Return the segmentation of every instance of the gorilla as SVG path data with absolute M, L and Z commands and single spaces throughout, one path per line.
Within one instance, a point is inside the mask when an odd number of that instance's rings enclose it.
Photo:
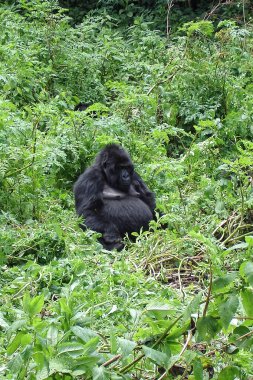
M 92 105 L 92 103 L 85 103 L 81 102 L 79 103 L 74 107 L 74 111 L 85 111 L 88 107 Z
M 121 146 L 114 144 L 109 144 L 98 154 L 93 165 L 85 170 L 79 177 L 74 186 L 75 203 L 77 214 L 84 218 L 85 225 L 80 225 L 84 229 L 89 228 L 102 234 L 100 241 L 106 250 L 116 249 L 120 251 L 123 247 L 122 239 L 126 233 L 139 232 L 141 228 L 147 231 L 150 220 L 155 219 L 155 199 L 154 194 L 150 191 L 141 178 L 135 171 L 133 164 L 129 155 Z
M 88 108 L 94 103 L 85 103 L 81 102 L 79 103 L 74 107 L 74 111 L 78 111 L 83 112 L 81 111 L 86 111 L 86 115 L 89 116 L 93 118 L 97 118 L 98 116 L 98 115 L 97 111 L 93 110 L 88 110 Z

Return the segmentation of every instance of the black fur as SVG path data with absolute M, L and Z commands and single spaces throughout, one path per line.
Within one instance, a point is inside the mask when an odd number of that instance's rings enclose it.
M 141 228 L 148 229 L 149 222 L 154 218 L 155 201 L 154 194 L 147 187 L 140 177 L 135 171 L 130 157 L 124 149 L 114 143 L 106 146 L 97 156 L 94 164 L 81 174 L 74 186 L 75 203 L 77 214 L 84 217 L 85 225 L 89 228 L 102 234 L 101 242 L 106 249 L 111 249 L 115 248 L 119 250 L 123 248 L 122 239 L 126 233 L 139 232 Z
M 74 107 L 74 111 L 84 111 L 93 103 L 85 103 L 81 102 L 79 103 Z

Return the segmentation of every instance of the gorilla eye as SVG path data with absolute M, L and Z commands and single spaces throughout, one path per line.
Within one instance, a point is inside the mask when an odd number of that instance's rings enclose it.
M 133 167 L 129 166 L 122 168 L 128 171 L 127 172 L 131 175 L 133 174 Z

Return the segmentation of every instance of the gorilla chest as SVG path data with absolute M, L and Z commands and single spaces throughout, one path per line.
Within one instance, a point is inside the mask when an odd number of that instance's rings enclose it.
M 128 196 L 121 199 L 105 199 L 103 209 L 102 211 L 103 215 L 106 215 L 106 219 L 108 219 L 108 222 L 116 224 L 121 234 L 129 233 L 134 232 L 138 232 L 142 227 L 147 230 L 149 222 L 153 219 L 152 212 L 148 206 L 140 199 L 136 197 Z

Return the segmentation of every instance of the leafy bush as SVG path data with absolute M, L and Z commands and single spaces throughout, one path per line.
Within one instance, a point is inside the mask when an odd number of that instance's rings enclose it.
M 56 1 L 20 0 L 9 6 L 7 1 L 0 6 L 1 75 L 0 80 L 0 262 L 0 377 L 4 379 L 127 379 L 131 378 L 247 379 L 253 374 L 252 359 L 253 242 L 252 133 L 252 21 L 240 25 L 231 18 L 215 24 L 209 20 L 191 20 L 178 28 L 174 22 L 169 38 L 163 37 L 164 30 L 156 30 L 149 20 L 167 19 L 160 1 L 155 11 L 142 13 L 138 3 L 109 3 L 108 7 L 121 6 L 121 19 L 115 19 L 100 9 L 87 14 L 79 25 L 72 27 L 72 21 Z M 137 170 L 156 194 L 158 207 L 164 215 L 151 223 L 150 230 L 136 234 L 135 244 L 126 237 L 126 249 L 120 253 L 103 251 L 94 232 L 81 230 L 74 209 L 72 186 L 77 177 L 93 160 L 99 150 L 110 141 L 120 143 L 130 152 Z M 84 112 L 73 111 L 79 102 L 91 104 Z M 247 16 L 245 7 L 242 19 Z M 165 222 L 168 228 L 160 229 Z

